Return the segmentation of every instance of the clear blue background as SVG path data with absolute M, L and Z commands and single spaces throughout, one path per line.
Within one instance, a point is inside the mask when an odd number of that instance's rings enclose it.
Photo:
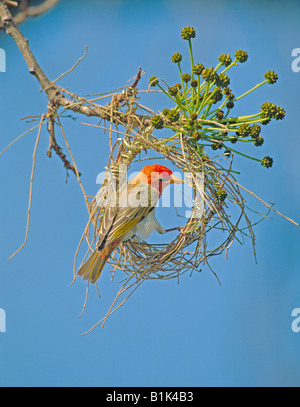
M 189 277 L 187 273 L 179 280 L 145 282 L 122 308 L 111 317 L 103 329 L 99 327 L 87 336 L 80 335 L 105 314 L 119 287 L 118 278 L 111 283 L 109 273 L 103 273 L 100 286 L 101 301 L 92 289 L 85 314 L 78 320 L 84 300 L 86 286 L 81 280 L 71 287 L 73 257 L 87 218 L 85 206 L 76 178 L 71 173 L 67 185 L 63 165 L 57 157 L 47 158 L 48 134 L 43 130 L 37 156 L 29 239 L 25 248 L 11 261 L 6 260 L 24 239 L 32 155 L 36 132 L 28 134 L 0 158 L 0 307 L 6 310 L 7 333 L 0 333 L 0 386 L 289 386 L 298 386 L 300 382 L 300 335 L 291 331 L 292 309 L 300 307 L 299 228 L 276 215 L 255 228 L 258 265 L 254 261 L 250 242 L 232 247 L 227 261 L 223 255 L 213 260 L 212 265 L 222 283 L 221 287 L 207 267 Z M 241 113 L 255 112 L 262 102 L 269 101 L 284 107 L 287 113 L 285 120 L 264 127 L 265 145 L 260 149 L 248 148 L 259 156 L 270 155 L 275 159 L 273 169 L 267 169 L 249 160 L 238 160 L 240 171 L 239 181 L 266 201 L 276 203 L 276 209 L 299 222 L 300 193 L 299 188 L 299 106 L 300 74 L 292 71 L 292 49 L 300 47 L 300 1 L 129 1 L 75 1 L 65 0 L 45 15 L 27 21 L 20 26 L 40 64 L 50 79 L 54 79 L 73 65 L 88 46 L 88 55 L 76 69 L 61 81 L 61 85 L 76 93 L 101 93 L 122 86 L 137 73 L 139 65 L 146 71 L 139 85 L 145 89 L 152 74 L 178 82 L 176 66 L 169 59 L 178 50 L 188 59 L 187 44 L 180 37 L 180 30 L 188 24 L 196 29 L 197 36 L 193 43 L 196 60 L 208 66 L 215 65 L 220 53 L 231 53 L 241 48 L 248 51 L 249 60 L 232 73 L 231 85 L 237 95 L 262 81 L 264 72 L 270 69 L 279 73 L 277 85 L 263 87 L 238 105 Z M 40 115 L 45 112 L 47 101 L 37 82 L 28 72 L 21 55 L 13 41 L 1 32 L 0 45 L 7 53 L 7 73 L 0 73 L 0 152 L 17 136 L 31 127 L 19 118 L 29 115 Z M 65 120 L 64 125 L 87 191 L 92 195 L 97 191 L 96 177 L 107 163 L 107 136 L 97 129 L 80 125 L 80 121 L 98 123 L 83 116 L 75 121 Z M 155 109 L 161 108 L 165 102 L 145 97 L 142 102 Z

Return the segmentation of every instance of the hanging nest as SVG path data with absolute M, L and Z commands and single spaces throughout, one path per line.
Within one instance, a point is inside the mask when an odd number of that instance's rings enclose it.
M 118 172 L 121 165 L 129 166 L 133 162 L 139 161 L 138 156 L 151 150 L 157 153 L 169 161 L 182 172 L 188 172 L 189 177 L 187 181 L 193 189 L 194 196 L 201 194 L 201 201 L 195 200 L 188 219 L 175 238 L 170 243 L 162 244 L 150 244 L 140 239 L 136 236 L 118 247 L 109 261 L 114 270 L 121 269 L 129 276 L 134 275 L 136 279 L 164 279 L 177 278 L 184 273 L 199 269 L 200 264 L 206 264 L 209 258 L 222 252 L 230 247 L 237 233 L 244 227 L 243 223 L 247 225 L 249 234 L 254 246 L 254 236 L 251 223 L 245 212 L 244 199 L 241 194 L 237 182 L 229 177 L 229 172 L 224 170 L 220 164 L 215 163 L 205 154 L 201 155 L 191 149 L 188 138 L 181 134 L 180 140 L 173 140 L 166 144 L 149 132 L 145 131 L 141 132 L 136 135 L 126 135 L 119 147 L 116 160 L 108 167 L 108 171 L 118 180 Z M 91 210 L 92 216 L 89 222 L 89 226 L 86 230 L 86 236 L 93 236 L 90 247 L 97 241 L 103 215 L 104 207 L 97 204 L 105 199 L 102 195 L 107 193 L 107 185 L 105 184 L 91 203 Z M 208 233 L 217 229 L 222 231 L 222 240 L 217 247 L 208 248 Z M 198 184 L 196 180 L 199 174 L 203 174 L 204 190 L 197 191 Z M 238 214 L 234 219 L 229 213 L 229 207 L 234 204 L 238 209 Z M 94 230 L 90 230 L 91 226 Z

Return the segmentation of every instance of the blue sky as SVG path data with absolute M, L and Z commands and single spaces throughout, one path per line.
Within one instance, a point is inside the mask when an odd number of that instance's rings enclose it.
M 122 308 L 111 317 L 103 329 L 99 327 L 87 336 L 80 335 L 105 314 L 119 287 L 118 279 L 111 283 L 107 267 L 103 272 L 100 285 L 101 301 L 92 289 L 85 312 L 79 320 L 87 286 L 81 280 L 70 287 L 74 254 L 87 220 L 87 214 L 79 186 L 71 173 L 67 184 L 65 171 L 58 157 L 47 158 L 48 134 L 43 129 L 37 155 L 29 239 L 24 249 L 11 261 L 6 260 L 23 241 L 25 233 L 32 155 L 36 133 L 26 135 L 0 158 L 0 306 L 6 313 L 7 333 L 0 333 L 0 386 L 300 386 L 300 335 L 291 331 L 292 309 L 300 307 L 299 228 L 274 214 L 255 228 L 258 265 L 254 261 L 250 242 L 232 245 L 227 261 L 223 254 L 211 262 L 221 282 L 221 288 L 209 269 L 202 267 L 202 273 L 185 274 L 178 285 L 177 280 L 145 282 Z M 178 51 L 188 58 L 186 43 L 180 38 L 180 30 L 187 24 L 195 28 L 194 53 L 206 66 L 214 66 L 220 53 L 233 53 L 240 48 L 247 50 L 250 59 L 231 74 L 232 87 L 238 95 L 260 82 L 268 69 L 275 70 L 280 78 L 276 85 L 263 87 L 239 104 L 237 113 L 254 111 L 266 100 L 284 107 L 287 113 L 285 119 L 264 128 L 265 144 L 261 149 L 250 151 L 274 157 L 274 166 L 269 170 L 250 160 L 237 160 L 241 173 L 238 181 L 267 202 L 275 202 L 277 210 L 299 222 L 300 191 L 299 186 L 299 106 L 300 74 L 292 71 L 292 49 L 300 47 L 299 1 L 167 1 L 85 1 L 64 0 L 46 15 L 27 21 L 20 26 L 40 64 L 51 80 L 71 67 L 88 47 L 88 55 L 76 69 L 61 81 L 61 85 L 78 94 L 106 92 L 124 85 L 142 67 L 145 72 L 139 87 L 146 88 L 150 75 L 177 81 L 177 70 L 169 57 Z M 6 73 L 0 73 L 1 151 L 17 136 L 30 128 L 21 117 L 45 113 L 47 101 L 35 79 L 28 73 L 20 52 L 10 38 L 0 33 L 0 47 L 6 51 Z M 80 121 L 97 123 L 96 119 L 79 118 L 75 121 L 65 119 L 64 126 L 87 191 L 91 196 L 97 192 L 96 177 L 106 164 L 108 151 L 107 137 L 98 129 L 80 125 Z M 166 100 L 145 96 L 143 103 L 156 110 L 165 106 Z M 255 209 L 264 210 L 260 204 Z

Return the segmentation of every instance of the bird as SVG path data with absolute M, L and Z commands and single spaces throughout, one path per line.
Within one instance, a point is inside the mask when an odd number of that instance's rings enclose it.
M 125 242 L 137 234 L 145 240 L 154 230 L 161 234 L 178 228 L 166 230 L 159 223 L 155 215 L 155 207 L 162 194 L 164 189 L 170 184 L 182 184 L 184 181 L 174 175 L 170 169 L 162 165 L 156 164 L 145 166 L 134 178 L 121 186 L 118 195 L 119 201 L 117 206 L 115 202 L 111 205 L 108 202 L 104 209 L 96 248 L 84 264 L 78 270 L 77 275 L 89 281 L 93 284 L 98 280 L 105 265 L 114 250 L 123 242 Z

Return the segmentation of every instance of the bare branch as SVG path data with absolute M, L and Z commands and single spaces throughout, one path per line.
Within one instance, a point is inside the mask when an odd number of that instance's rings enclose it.
M 132 85 L 132 88 L 136 88 L 137 85 L 140 80 L 142 75 L 142 71 L 141 67 L 139 67 L 139 71 L 136 77 L 135 81 Z
M 34 75 L 44 89 L 47 88 L 46 93 L 50 101 L 54 101 L 57 91 L 54 86 L 50 81 L 40 67 L 30 49 L 29 45 L 29 41 L 25 38 L 21 32 L 16 26 L 14 22 L 11 14 L 4 0 L 0 0 L 0 16 L 4 25 L 7 34 L 11 36 L 15 41 L 23 56 L 28 67 L 30 73 Z
M 63 152 L 62 149 L 57 143 L 54 131 L 55 124 L 55 120 L 54 118 L 56 114 L 56 111 L 53 112 L 48 114 L 49 118 L 48 127 L 47 127 L 49 134 L 49 145 L 47 153 L 47 156 L 50 157 L 52 156 L 52 151 L 53 149 L 60 158 L 64 164 L 64 166 L 67 170 L 71 170 L 76 176 L 77 174 L 76 168 L 72 165 Z M 78 175 L 81 176 L 80 172 Z
M 43 14 L 55 6 L 59 1 L 60 0 L 45 0 L 44 2 L 39 5 L 35 6 L 31 6 L 27 7 L 19 12 L 14 16 L 14 21 L 16 25 L 19 25 L 29 17 L 36 17 L 42 14 Z M 18 6 L 18 3 L 14 1 L 7 1 L 7 4 L 16 7 Z M 4 29 L 4 23 L 0 24 L 0 29 Z
M 77 113 L 83 114 L 90 117 L 93 116 L 99 117 L 106 120 L 111 120 L 110 111 L 104 106 L 93 104 L 86 105 L 87 101 L 83 98 L 82 101 L 74 101 L 66 97 L 61 93 L 60 88 L 50 81 L 36 60 L 29 46 L 29 42 L 17 27 L 7 6 L 5 0 L 0 0 L 0 16 L 4 25 L 7 34 L 11 36 L 15 41 L 23 56 L 28 67 L 30 73 L 34 75 L 46 93 L 49 101 L 52 105 L 59 107 L 59 106 Z M 140 124 L 142 123 L 147 127 L 150 123 L 150 116 L 137 115 Z M 116 113 L 113 120 L 116 122 L 121 122 L 127 125 L 128 118 Z M 134 85 L 136 85 L 141 76 L 141 69 L 136 78 Z
M 36 155 L 37 149 L 39 142 L 41 133 L 41 129 L 43 124 L 45 115 L 42 115 L 40 121 L 38 133 L 34 149 L 33 156 L 33 161 L 31 175 L 30 182 L 29 201 L 27 213 L 27 224 L 26 228 L 25 239 L 23 243 L 19 248 L 19 249 L 12 254 L 9 258 L 8 260 L 12 259 L 18 252 L 22 250 L 22 248 L 26 245 L 28 237 L 29 231 L 30 216 L 31 210 L 32 197 L 33 185 L 33 180 L 35 171 L 36 159 Z

